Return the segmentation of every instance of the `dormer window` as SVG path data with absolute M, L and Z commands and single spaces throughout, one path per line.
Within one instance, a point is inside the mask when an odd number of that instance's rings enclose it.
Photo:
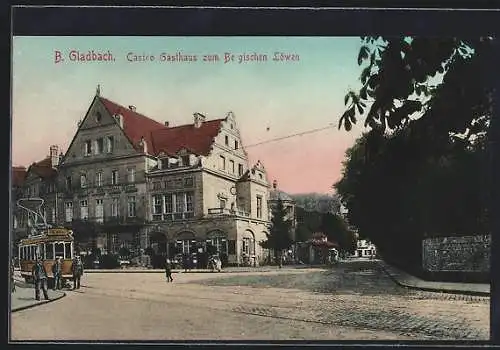
M 182 165 L 184 166 L 188 166 L 192 165 L 190 163 L 190 156 L 188 155 L 186 155 L 181 157 L 182 161 Z

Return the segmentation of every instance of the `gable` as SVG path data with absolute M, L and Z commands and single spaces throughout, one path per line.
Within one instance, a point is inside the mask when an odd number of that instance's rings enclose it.
M 107 109 L 97 95 L 92 102 L 84 118 L 79 124 L 79 126 L 67 150 L 61 165 L 68 165 L 75 162 L 79 162 L 85 159 L 103 159 L 119 156 L 137 154 L 137 150 L 133 146 L 121 127 L 119 123 Z M 90 154 L 87 154 L 88 149 L 87 142 L 90 142 Z

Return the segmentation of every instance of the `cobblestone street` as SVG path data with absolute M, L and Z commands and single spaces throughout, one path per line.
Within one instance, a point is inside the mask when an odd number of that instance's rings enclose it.
M 162 273 L 89 273 L 84 276 L 83 287 L 79 292 L 68 292 L 66 297 L 55 302 L 12 314 L 12 340 L 163 340 L 188 339 L 249 340 L 262 339 L 277 340 L 300 339 L 323 340 L 487 340 L 489 336 L 489 297 L 482 297 L 410 290 L 397 285 L 386 275 L 375 261 L 350 261 L 331 269 L 285 269 L 263 272 L 207 273 L 174 274 L 174 283 L 166 283 Z

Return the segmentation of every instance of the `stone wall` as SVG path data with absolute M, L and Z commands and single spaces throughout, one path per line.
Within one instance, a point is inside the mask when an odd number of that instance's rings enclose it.
M 423 270 L 431 272 L 470 272 L 489 273 L 490 267 L 490 257 L 491 235 L 485 235 L 483 236 L 445 237 L 424 239 L 422 243 L 422 258 Z

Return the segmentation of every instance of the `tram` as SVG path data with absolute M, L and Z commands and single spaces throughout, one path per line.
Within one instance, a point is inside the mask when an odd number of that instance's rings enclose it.
M 32 282 L 32 268 L 35 262 L 36 257 L 39 257 L 42 261 L 49 280 L 50 286 L 53 282 L 52 266 L 57 258 L 62 258 L 62 285 L 64 285 L 66 279 L 72 278 L 72 263 L 74 255 L 74 240 L 72 231 L 65 228 L 55 228 L 48 225 L 40 209 L 43 206 L 44 200 L 40 198 L 26 198 L 18 200 L 17 205 L 28 213 L 28 223 L 29 233 L 27 238 L 21 239 L 18 245 L 18 255 L 20 263 L 21 276 L 28 282 Z

